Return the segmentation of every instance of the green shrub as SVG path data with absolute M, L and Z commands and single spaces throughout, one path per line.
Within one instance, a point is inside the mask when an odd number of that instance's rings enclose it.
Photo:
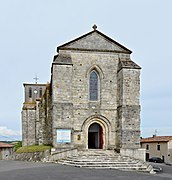
M 50 150 L 52 146 L 42 145 L 33 145 L 31 146 L 25 146 L 21 147 L 18 149 L 17 149 L 16 153 L 28 153 L 35 152 L 39 152 L 47 150 Z
M 14 146 L 14 150 L 17 151 L 17 148 L 18 150 L 21 146 L 22 148 L 22 141 L 18 141 Z

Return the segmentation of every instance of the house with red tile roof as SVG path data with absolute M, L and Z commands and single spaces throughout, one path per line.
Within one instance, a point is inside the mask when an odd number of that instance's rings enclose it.
M 146 160 L 147 160 L 152 157 L 159 157 L 163 159 L 165 163 L 171 163 L 172 161 L 172 136 L 157 136 L 153 135 L 153 137 L 143 138 L 142 137 L 140 143 L 142 148 L 146 149 Z
M 10 157 L 13 153 L 13 149 L 14 145 L 2 142 L 0 142 L 0 160 L 9 159 Z

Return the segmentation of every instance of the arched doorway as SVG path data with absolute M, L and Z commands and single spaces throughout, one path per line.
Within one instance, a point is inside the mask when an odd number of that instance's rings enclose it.
M 88 148 L 93 149 L 102 149 L 103 147 L 103 128 L 98 123 L 94 123 L 90 125 L 88 131 Z

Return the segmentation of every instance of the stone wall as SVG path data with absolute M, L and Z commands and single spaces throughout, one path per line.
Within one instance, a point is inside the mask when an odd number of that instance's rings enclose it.
M 146 153 L 146 149 L 132 149 L 134 148 L 128 149 L 122 148 L 120 149 L 120 153 L 122 156 L 126 156 L 141 160 L 145 162 L 146 158 L 145 157 Z
M 40 98 L 35 100 L 36 101 L 29 102 L 25 102 L 23 106 L 22 113 L 22 144 L 23 146 L 34 145 L 42 145 L 40 144 L 52 145 L 52 120 L 51 115 L 52 117 L 51 92 L 51 86 L 47 84 L 46 87 L 44 94 L 40 100 Z
M 135 64 L 131 63 L 132 61 L 130 60 L 126 60 L 123 62 L 127 63 L 122 66 L 119 65 L 120 68 L 118 72 L 118 124 L 118 129 L 119 147 L 124 148 L 139 148 L 140 146 L 140 104 L 139 100 L 140 96 L 140 67 Z
M 48 150 L 40 152 L 24 153 L 13 153 L 12 157 L 11 155 L 10 158 L 11 159 L 15 160 L 28 161 L 32 161 L 36 162 L 40 161 L 45 162 L 54 162 L 59 160 L 62 159 L 73 156 L 77 156 L 78 154 L 78 150 L 74 148 L 75 149 L 61 149 L 58 151 L 54 150 L 54 148 L 50 149 L 52 150 Z M 6 157 L 6 159 L 8 158 L 9 160 L 9 157 Z
M 54 131 L 58 128 L 68 128 L 73 129 L 73 141 L 72 143 L 78 146 L 84 146 L 86 143 L 85 135 L 81 128 L 85 120 L 90 117 L 94 115 L 106 117 L 110 122 L 111 126 L 111 130 L 107 146 L 115 146 L 116 127 L 117 109 L 117 72 L 118 58 L 117 54 L 88 53 L 88 52 L 81 53 L 75 52 L 71 52 L 66 55 L 66 51 L 61 51 L 59 55 L 64 57 L 66 56 L 71 58 L 72 65 L 66 65 L 58 63 L 58 59 L 54 61 L 53 68 L 53 79 L 52 83 L 53 91 L 53 118 L 53 125 Z M 100 81 L 100 88 L 99 101 L 95 102 L 89 102 L 89 74 L 93 69 L 96 70 L 99 75 Z M 56 145 L 56 136 L 54 132 L 54 145 Z M 79 141 L 77 140 L 78 134 L 81 137 Z
M 77 156 L 78 154 L 78 153 L 77 149 L 73 148 L 75 149 L 64 149 L 63 151 L 61 148 L 59 152 L 52 152 L 51 150 L 51 156 L 49 157 L 49 161 L 56 161 L 62 159 L 64 159 L 68 157 Z
M 44 95 L 39 102 L 37 100 L 35 105 L 31 109 L 29 105 L 24 106 L 22 114 L 23 120 L 23 130 L 24 144 L 30 145 L 33 144 L 53 144 L 54 147 L 61 148 L 71 148 L 88 149 L 88 130 L 92 123 L 96 123 L 100 125 L 103 131 L 103 149 L 139 148 L 140 136 L 140 104 L 139 100 L 140 96 L 140 67 L 131 60 L 130 57 L 131 51 L 96 30 L 79 39 L 79 38 L 58 48 L 58 53 L 54 58 L 51 71 L 51 84 L 47 87 Z M 89 81 L 90 73 L 94 70 L 98 75 L 98 84 L 99 88 L 98 99 L 97 101 L 89 101 Z M 57 143 L 57 129 L 66 129 L 71 130 L 71 142 L 67 143 Z
M 25 103 L 22 111 L 22 145 L 24 146 L 31 145 L 35 145 L 36 143 L 36 104 L 34 103 Z
M 14 160 L 29 161 L 36 161 L 34 162 L 43 161 L 48 161 L 49 159 L 50 154 L 50 150 L 46 150 L 48 151 L 39 152 L 25 153 L 15 153 L 13 154 L 13 158 Z
M 47 84 L 47 87 L 45 92 L 39 104 L 38 105 L 39 118 L 37 120 L 37 124 L 38 124 L 37 128 L 38 132 L 38 138 L 37 136 L 39 146 L 40 145 L 44 144 L 45 145 L 52 145 L 52 115 L 51 92 L 51 85 L 49 84 Z
M 12 155 L 14 151 L 13 147 L 1 147 L 0 150 L 0 160 L 11 160 L 12 159 Z
M 25 98 L 25 102 L 31 102 L 31 103 L 35 101 L 37 101 L 35 100 L 41 98 L 44 93 L 46 89 L 46 84 L 28 84 L 24 83 L 23 86 L 24 84 L 24 92 Z
M 58 56 L 53 63 L 52 85 L 53 89 L 52 97 L 53 95 L 53 132 L 54 146 L 58 146 L 56 142 L 56 128 L 68 128 L 73 130 L 72 138 L 72 144 L 78 147 L 86 148 L 87 141 L 86 136 L 86 132 L 83 132 L 81 128 L 86 120 L 88 118 L 92 116 L 104 116 L 110 123 L 110 128 L 111 130 L 108 135 L 108 140 L 106 148 L 135 147 L 135 148 L 139 147 L 140 125 L 140 117 L 139 92 L 140 88 L 139 79 L 140 72 L 138 67 L 125 68 L 123 66 L 119 72 L 119 54 L 113 53 L 86 52 L 64 51 L 61 50 Z M 100 79 L 100 87 L 99 100 L 96 102 L 89 102 L 89 75 L 92 70 L 96 70 Z M 68 64 L 62 63 L 62 57 L 68 57 Z

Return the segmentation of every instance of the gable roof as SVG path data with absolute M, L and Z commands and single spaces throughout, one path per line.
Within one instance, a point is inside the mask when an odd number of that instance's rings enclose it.
M 172 136 L 152 136 L 154 137 L 143 138 L 139 141 L 142 143 L 155 142 L 167 142 L 171 140 L 172 140 Z
M 14 147 L 14 145 L 2 142 L 0 142 L 0 148 L 7 148 Z
M 118 52 L 130 54 L 133 52 L 116 41 L 107 36 L 101 32 L 95 29 L 94 30 L 77 38 L 62 45 L 57 47 L 57 52 L 59 52 L 59 50 L 76 50 L 93 51 L 101 51 Z

